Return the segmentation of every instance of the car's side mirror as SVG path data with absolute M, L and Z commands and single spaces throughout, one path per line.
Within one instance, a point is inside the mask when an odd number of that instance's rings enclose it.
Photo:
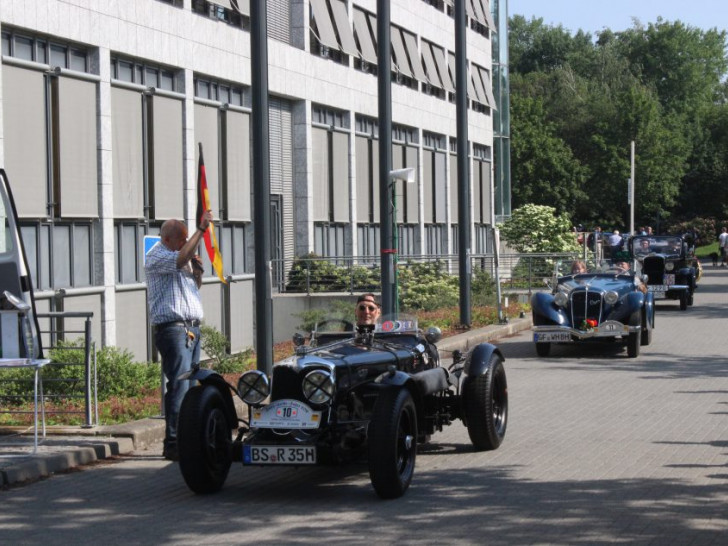
M 439 327 L 430 327 L 427 331 L 425 337 L 429 343 L 434 344 L 442 338 L 442 333 Z

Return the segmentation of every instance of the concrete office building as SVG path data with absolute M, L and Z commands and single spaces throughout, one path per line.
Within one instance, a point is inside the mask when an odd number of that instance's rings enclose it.
M 196 201 L 198 142 L 203 143 L 210 193 L 226 274 L 235 281 L 224 287 L 210 270 L 202 289 L 206 321 L 229 335 L 233 351 L 254 345 L 254 244 L 251 171 L 250 25 L 248 0 L 128 0 L 3 0 L 0 4 L 2 67 L 0 74 L 0 165 L 6 170 L 14 192 L 33 275 L 39 310 L 92 310 L 94 339 L 128 349 L 143 360 L 149 353 L 143 258 L 143 236 L 157 233 L 165 218 L 184 218 L 193 227 Z M 272 259 L 287 260 L 312 252 L 325 256 L 356 256 L 379 260 L 379 204 L 376 0 L 267 0 L 268 28 Z M 452 254 L 458 252 L 454 13 L 453 0 L 391 0 L 393 168 L 415 167 L 417 183 L 398 186 L 400 252 L 409 255 Z M 508 186 L 494 187 L 494 115 L 502 116 L 492 91 L 494 43 L 507 52 L 506 1 L 466 0 L 469 113 L 470 186 L 473 254 L 488 251 L 487 229 L 495 217 L 510 213 Z M 507 100 L 506 71 L 496 86 L 499 101 Z

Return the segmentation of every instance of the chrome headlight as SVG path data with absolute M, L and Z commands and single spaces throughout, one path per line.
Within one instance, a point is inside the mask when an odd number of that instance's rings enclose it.
M 303 393 L 307 400 L 313 404 L 324 404 L 328 402 L 333 398 L 335 389 L 334 379 L 330 371 L 324 370 L 313 370 L 304 377 L 302 387 Z
M 668 271 L 673 271 L 675 267 L 675 264 L 672 262 L 667 262 L 665 265 L 665 270 Z
M 270 392 L 270 383 L 265 373 L 257 370 L 253 370 L 244 373 L 239 379 L 237 388 L 240 398 L 248 404 L 253 405 L 259 404 L 269 396 Z
M 564 308 L 567 306 L 568 302 L 568 294 L 562 291 L 558 291 L 554 296 L 554 303 L 559 306 Z
M 614 305 L 619 299 L 619 294 L 615 291 L 609 291 L 604 294 L 604 299 L 606 303 L 610 305 Z

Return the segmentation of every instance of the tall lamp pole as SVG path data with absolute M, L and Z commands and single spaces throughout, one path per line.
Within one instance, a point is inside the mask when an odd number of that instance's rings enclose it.
M 394 234 L 392 229 L 395 219 L 388 221 L 392 216 L 392 202 L 390 198 L 391 186 L 390 173 L 392 162 L 392 122 L 391 99 L 391 65 L 390 0 L 377 0 L 377 34 L 378 80 L 379 146 L 380 228 L 381 292 L 382 311 L 385 315 L 394 313 L 396 300 L 395 287 L 395 262 L 396 252 Z

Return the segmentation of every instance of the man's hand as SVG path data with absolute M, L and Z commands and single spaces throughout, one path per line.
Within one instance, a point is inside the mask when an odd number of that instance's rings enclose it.
M 200 220 L 199 229 L 203 231 L 206 231 L 213 220 L 213 216 L 211 210 L 209 210 L 205 212 Z

